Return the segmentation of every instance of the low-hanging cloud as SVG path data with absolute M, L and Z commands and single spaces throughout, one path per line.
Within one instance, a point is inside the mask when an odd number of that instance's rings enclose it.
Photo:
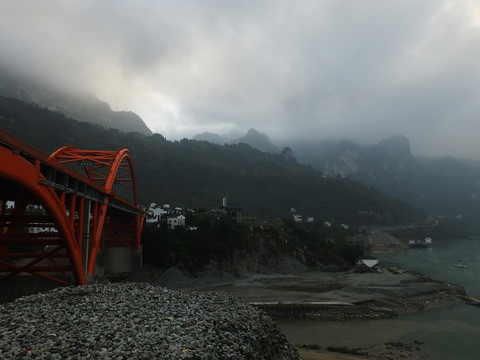
M 370 143 L 399 132 L 410 138 L 414 153 L 429 155 L 450 155 L 480 159 L 480 148 L 477 144 L 480 123 L 477 119 L 480 109 L 478 87 L 480 80 L 480 6 L 474 1 L 409 0 L 398 2 L 386 2 L 382 0 L 352 1 L 341 0 L 307 1 L 281 0 L 277 1 L 163 0 L 119 1 L 111 2 L 101 1 L 20 0 L 0 3 L 0 44 L 2 65 L 48 81 L 58 86 L 91 92 L 117 109 L 137 111 L 151 129 L 173 140 L 206 131 L 221 133 L 245 132 L 252 127 L 280 142 L 302 139 L 349 138 Z

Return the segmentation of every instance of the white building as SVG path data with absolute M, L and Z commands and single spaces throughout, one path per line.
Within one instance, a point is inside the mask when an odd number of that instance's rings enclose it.
M 301 222 L 299 223 L 303 222 L 303 217 L 300 215 L 293 215 L 294 221 L 297 222 Z
M 176 217 L 168 217 L 167 220 L 168 227 L 171 229 L 175 229 L 176 227 L 181 226 L 185 227 L 185 216 L 181 215 L 180 215 Z
M 151 203 L 149 209 L 148 207 L 146 221 L 148 223 L 158 223 L 161 218 L 164 217 L 170 213 L 168 204 L 161 206 L 159 206 L 155 203 Z

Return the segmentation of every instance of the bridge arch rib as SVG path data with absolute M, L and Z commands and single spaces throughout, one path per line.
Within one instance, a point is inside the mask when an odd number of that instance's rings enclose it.
M 1 231 L 0 248 L 0 279 L 5 279 L 21 273 L 27 273 L 59 282 L 68 285 L 71 281 L 66 274 L 72 272 L 78 284 L 86 284 L 85 272 L 81 262 L 82 257 L 81 240 L 76 235 L 62 203 L 53 188 L 42 186 L 38 180 L 45 179 L 30 162 L 8 149 L 0 147 L 0 155 L 3 163 L 0 169 L 0 181 L 4 190 L 1 194 L 2 209 L 0 213 L 0 227 Z M 46 211 L 30 214 L 26 211 L 29 204 L 38 204 Z M 5 214 L 5 204 L 10 201 L 15 205 L 10 215 Z M 40 233 L 30 230 L 34 228 L 41 228 L 45 230 Z
M 53 153 L 50 158 L 77 171 L 87 177 L 91 181 L 105 188 L 105 194 L 103 201 L 94 203 L 94 219 L 89 248 L 87 271 L 89 275 L 94 274 L 98 253 L 102 247 L 106 248 L 114 246 L 127 246 L 138 251 L 140 247 L 140 239 L 143 223 L 144 212 L 139 207 L 137 197 L 133 160 L 129 151 L 125 147 L 115 151 L 84 150 L 69 146 L 65 146 Z M 116 211 L 125 203 L 132 204 L 138 208 L 137 212 Z
M 91 181 L 104 188 L 108 194 L 114 193 L 117 198 L 138 206 L 136 187 L 136 183 L 134 173 L 133 160 L 130 153 L 125 147 L 115 151 L 84 150 L 71 146 L 65 146 L 52 153 L 50 158 L 86 177 Z

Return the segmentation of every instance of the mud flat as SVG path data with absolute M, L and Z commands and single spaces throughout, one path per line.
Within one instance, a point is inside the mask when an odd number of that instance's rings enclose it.
M 249 278 L 239 279 L 232 283 L 201 288 L 202 291 L 212 290 L 230 293 L 246 302 L 261 308 L 275 319 L 294 318 L 302 318 L 345 321 L 351 319 L 370 319 L 385 318 L 405 314 L 409 314 L 431 308 L 462 303 L 465 292 L 463 288 L 449 283 L 428 278 L 416 272 L 403 269 L 392 268 L 381 273 L 357 273 L 353 271 L 337 273 L 310 271 L 295 276 L 287 275 L 255 275 Z
M 215 277 L 190 279 L 177 271 L 170 271 L 170 281 L 175 286 L 181 285 L 187 291 L 194 289 L 198 291 L 217 291 L 229 293 L 245 302 L 262 309 L 279 323 L 297 319 L 308 321 L 314 319 L 322 321 L 322 331 L 328 332 L 329 327 L 336 325 L 348 328 L 351 320 L 353 325 L 358 319 L 367 323 L 371 320 L 381 319 L 415 313 L 428 309 L 465 303 L 465 293 L 462 287 L 443 281 L 429 278 L 415 271 L 403 268 L 384 268 L 382 273 L 357 273 L 353 271 L 339 272 L 306 271 L 295 275 L 283 274 L 252 274 L 239 278 L 223 274 Z M 322 359 L 340 360 L 374 358 L 395 360 L 407 358 L 412 359 L 430 359 L 421 342 L 401 343 L 395 340 L 395 336 L 382 336 L 376 339 L 374 344 L 366 343 L 350 349 L 329 349 L 330 343 L 322 344 L 308 344 L 296 343 L 297 349 L 304 360 Z M 164 276 L 162 286 L 169 288 L 168 276 Z M 151 277 L 158 279 L 158 273 Z

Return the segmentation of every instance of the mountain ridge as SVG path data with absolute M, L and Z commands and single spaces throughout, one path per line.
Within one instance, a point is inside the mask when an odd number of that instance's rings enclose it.
M 267 135 L 259 132 L 251 127 L 244 136 L 230 142 L 230 144 L 235 144 L 244 143 L 249 145 L 256 149 L 264 152 L 275 153 L 279 152 L 278 148 L 272 143 Z
M 449 157 L 433 158 L 417 157 L 412 154 L 408 139 L 401 135 L 395 135 L 389 138 L 381 140 L 378 144 L 361 145 L 346 141 L 328 142 L 292 145 L 293 152 L 299 162 L 310 165 L 329 176 L 345 176 L 374 187 L 385 193 L 405 200 L 433 214 L 452 216 L 477 212 L 480 204 L 479 196 L 480 192 L 480 163 Z
M 81 121 L 85 121 L 102 125 L 107 129 L 112 128 L 116 128 L 125 132 L 137 132 L 146 135 L 151 135 L 152 133 L 143 120 L 135 113 L 131 111 L 114 111 L 107 102 L 101 101 L 91 94 L 76 94 L 58 90 L 31 79 L 23 76 L 13 75 L 5 70 L 0 69 L 0 96 L 10 97 L 30 103 L 34 103 L 54 111 L 58 111 L 63 113 L 68 117 Z
M 297 141 L 287 145 L 290 160 L 296 159 L 299 163 L 309 165 L 327 176 L 347 177 L 373 187 L 388 195 L 403 199 L 433 214 L 448 215 L 452 216 L 476 212 L 480 204 L 480 162 L 455 159 L 446 162 L 439 158 L 424 158 L 413 155 L 408 138 L 398 134 L 381 140 L 376 144 L 359 144 L 348 140 L 311 142 Z M 11 76 L 7 72 L 0 70 L 0 93 L 28 102 L 38 103 L 38 105 L 64 114 L 67 117 L 102 125 L 105 129 L 116 128 L 123 132 L 136 132 L 148 136 L 152 134 L 141 118 L 133 112 L 119 111 L 112 111 L 108 103 L 100 101 L 91 95 L 73 96 L 50 89 L 28 79 L 20 80 Z M 243 136 L 232 141 L 228 141 L 220 135 L 206 132 L 194 136 L 194 140 L 205 141 L 216 144 L 247 144 L 253 148 L 267 153 L 280 154 L 279 149 L 268 136 L 252 128 Z
M 353 180 L 325 177 L 310 166 L 302 165 L 293 160 L 289 151 L 285 151 L 280 154 L 272 154 L 259 151 L 246 144 L 218 145 L 191 140 L 169 141 L 159 134 L 147 136 L 136 133 L 123 133 L 114 129 L 106 130 L 97 125 L 66 118 L 63 114 L 13 99 L 0 98 L 0 122 L 5 130 L 49 154 L 65 144 L 87 149 L 115 150 L 126 146 L 134 157 L 139 198 L 142 203 L 172 203 L 185 207 L 214 209 L 220 207 L 223 197 L 227 197 L 229 205 L 260 218 L 291 218 L 291 207 L 297 208 L 299 212 L 320 221 L 325 220 L 355 223 L 394 223 L 424 219 L 425 213 L 404 202 L 382 194 L 376 190 Z
M 225 137 L 220 135 L 216 133 L 204 132 L 193 136 L 193 140 L 202 141 L 206 141 L 215 144 L 238 144 L 242 143 L 247 144 L 254 148 L 263 152 L 274 153 L 279 153 L 279 149 L 274 145 L 266 134 L 258 132 L 256 129 L 250 128 L 245 135 L 242 136 L 233 140 L 228 141 Z

